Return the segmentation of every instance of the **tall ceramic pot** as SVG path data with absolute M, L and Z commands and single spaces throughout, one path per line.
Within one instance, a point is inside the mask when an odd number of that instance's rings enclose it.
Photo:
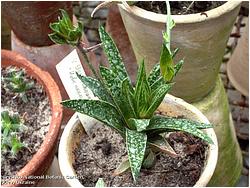
M 75 178 L 69 178 L 72 177 L 76 177 L 76 173 L 72 165 L 73 165 L 75 159 L 73 153 L 74 149 L 79 146 L 79 142 L 81 137 L 86 135 L 85 131 L 78 118 L 76 113 L 70 120 L 66 126 L 62 135 L 59 145 L 59 164 L 62 175 L 65 177 L 68 184 L 73 187 L 83 187 L 79 180 Z M 170 95 L 166 95 L 163 102 L 159 107 L 158 110 L 167 115 L 176 117 L 180 116 L 184 116 L 186 118 L 206 123 L 210 123 L 207 119 L 198 109 L 182 100 L 178 98 L 174 97 Z M 207 129 L 203 131 L 205 131 L 210 137 L 213 141 L 215 145 L 209 145 L 207 152 L 206 160 L 204 168 L 199 179 L 194 186 L 202 187 L 207 185 L 213 174 L 217 161 L 218 150 L 217 139 L 213 129 Z M 90 122 L 84 122 L 87 124 Z
M 214 128 L 218 141 L 219 154 L 218 155 L 218 162 L 214 173 L 208 185 L 215 187 L 221 187 L 235 186 L 240 178 L 243 165 L 242 164 L 242 157 L 241 150 L 238 143 L 234 128 L 234 126 L 229 106 L 228 101 L 227 95 L 224 88 L 221 78 L 217 75 L 215 86 L 213 90 L 205 97 L 200 101 L 191 104 L 200 110 L 208 119 L 214 126 Z
M 175 60 L 176 62 L 181 58 L 185 57 L 185 63 L 183 68 L 175 79 L 176 83 L 172 90 L 172 94 L 189 102 L 193 102 L 198 101 L 208 94 L 213 89 L 219 70 L 226 44 L 239 11 L 241 2 L 239 1 L 229 1 L 221 6 L 208 11 L 204 14 L 172 15 L 176 25 L 173 29 L 171 41 L 172 49 L 178 47 L 180 50 Z M 162 42 L 162 31 L 165 30 L 166 15 L 154 13 L 140 8 L 136 6 L 125 6 L 120 3 L 119 9 L 133 49 L 138 63 L 143 57 L 145 61 L 147 70 L 149 70 L 159 61 L 160 49 Z
M 62 99 L 60 93 L 58 86 L 48 72 L 43 71 L 38 67 L 30 62 L 19 54 L 6 50 L 1 50 L 1 67 L 14 66 L 26 69 L 27 74 L 37 80 L 43 87 L 49 99 L 52 115 L 51 121 L 49 127 L 48 133 L 46 134 L 45 138 L 38 151 L 34 155 L 28 163 L 17 173 L 17 176 L 23 178 L 31 176 L 38 176 L 44 174 L 51 164 L 54 158 L 54 155 L 56 151 L 58 139 L 59 134 L 61 125 L 62 117 L 62 107 L 60 103 Z M 10 179 L 10 183 L 12 180 L 12 183 L 3 186 L 18 186 L 22 185 L 21 182 L 22 179 Z M 37 184 L 38 180 L 35 180 Z
M 241 30 L 242 35 L 238 42 L 238 43 L 227 65 L 227 70 L 228 76 L 230 80 L 236 89 L 240 91 L 243 95 L 248 96 L 249 96 L 249 20 L 247 17 L 246 22 L 246 26 Z
M 2 8 L 3 14 L 6 19 L 10 25 L 15 34 L 20 40 L 26 44 L 33 46 L 46 46 L 54 43 L 49 39 L 48 34 L 52 32 L 49 27 L 49 23 L 57 21 L 58 17 L 60 13 L 59 9 L 65 9 L 70 15 L 72 19 L 72 3 L 67 1 L 63 2 L 57 2 L 49 1 L 45 2 L 41 1 L 32 1 L 28 2 L 18 1 L 9 1 L 7 2 L 2 2 Z

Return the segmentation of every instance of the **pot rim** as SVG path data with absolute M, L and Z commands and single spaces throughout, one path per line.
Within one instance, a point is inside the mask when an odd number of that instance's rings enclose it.
M 176 24 L 186 24 L 190 23 L 203 22 L 217 18 L 224 14 L 228 13 L 234 9 L 242 3 L 242 1 L 227 1 L 227 2 L 220 6 L 210 10 L 203 12 L 206 14 L 204 15 L 199 13 L 183 15 L 171 15 Z M 129 6 L 125 1 L 124 3 L 126 4 L 118 4 L 119 7 L 136 18 L 139 19 L 144 19 L 149 20 L 153 22 L 158 22 L 164 24 L 166 23 L 166 15 L 164 14 L 160 14 L 140 8 L 136 6 Z
M 72 133 L 74 127 L 81 123 L 77 116 L 76 112 L 71 118 L 67 124 L 62 134 L 59 145 L 58 155 L 59 165 L 61 172 L 64 177 L 71 176 L 76 176 L 76 174 L 72 166 L 71 159 L 69 155 L 68 156 L 69 151 L 71 154 L 71 151 L 69 147 L 69 137 Z M 199 179 L 194 186 L 197 187 L 206 186 L 211 178 L 215 169 L 217 163 L 218 155 L 218 145 L 216 135 L 214 131 L 214 129 L 204 129 L 205 132 L 210 136 L 214 143 L 214 145 L 209 145 L 209 149 L 207 151 L 207 159 L 204 167 Z M 205 123 L 209 123 L 209 122 L 205 116 L 195 107 L 190 104 L 179 98 L 177 98 L 169 94 L 168 93 L 164 99 L 164 101 L 169 100 L 181 106 L 186 110 L 191 112 L 195 117 L 196 115 L 197 120 L 201 121 Z M 74 187 L 76 186 L 83 187 L 79 180 L 75 178 L 71 179 L 67 178 L 65 179 L 70 186 Z
M 31 160 L 20 170 L 18 171 L 17 176 L 24 177 L 22 178 L 32 175 L 37 175 L 36 173 L 42 167 L 44 168 L 43 173 L 45 169 L 45 163 L 52 155 L 53 151 L 55 151 L 57 141 L 60 131 L 61 124 L 63 112 L 62 114 L 62 107 L 60 103 L 62 99 L 59 89 L 56 83 L 53 79 L 48 72 L 44 71 L 35 65 L 19 54 L 15 52 L 7 50 L 1 50 L 1 67 L 6 67 L 12 65 L 18 67 L 25 68 L 26 72 L 39 82 L 44 88 L 49 99 L 50 106 L 51 110 L 51 119 L 48 132 L 45 137 L 40 147 L 37 152 L 33 155 Z M 15 183 L 8 185 L 3 186 L 16 186 L 21 184 Z M 11 179 L 10 182 L 16 181 L 15 179 Z M 21 179 L 17 179 L 18 183 Z

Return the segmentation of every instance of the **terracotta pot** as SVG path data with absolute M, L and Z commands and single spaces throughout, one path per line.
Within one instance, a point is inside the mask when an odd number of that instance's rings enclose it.
M 238 42 L 238 43 L 227 65 L 227 71 L 229 79 L 232 83 L 235 88 L 240 91 L 243 95 L 248 96 L 249 96 L 249 20 L 247 17 L 246 21 L 246 25 L 241 31 L 242 35 Z
M 18 37 L 22 41 L 27 44 L 33 46 L 44 46 L 53 44 L 53 42 L 48 38 L 48 34 L 51 33 L 51 29 L 49 27 L 49 23 L 57 21 L 60 14 L 59 9 L 65 9 L 69 14 L 72 18 L 72 2 L 58 2 L 48 1 L 44 2 L 40 1 L 34 2 L 26 2 L 10 1 L 8 2 L 2 2 L 2 10 L 6 19 L 14 32 Z
M 61 124 L 62 116 L 62 107 L 60 103 L 62 99 L 61 98 L 60 92 L 57 85 L 50 75 L 33 64 L 17 53 L 5 50 L 1 50 L 1 59 L 2 67 L 13 66 L 19 67 L 25 69 L 28 75 L 32 76 L 34 78 L 42 85 L 45 90 L 50 102 L 51 112 L 52 110 L 52 116 L 51 121 L 49 126 L 49 130 L 41 146 L 37 152 L 32 158 L 17 174 L 17 176 L 24 177 L 35 175 L 40 175 L 44 174 L 52 162 L 55 152 Z M 19 186 L 23 184 L 17 183 L 11 184 L 11 183 L 6 186 Z M 15 180 L 20 182 L 20 179 Z M 16 181 L 13 179 L 9 181 Z
M 73 150 L 77 147 L 77 143 L 79 143 L 81 136 L 84 136 L 85 134 L 83 127 L 78 119 L 76 113 L 70 120 L 66 126 L 62 135 L 59 145 L 59 164 L 62 175 L 65 177 L 68 184 L 73 187 L 82 187 L 83 185 L 75 178 L 69 178 L 75 176 L 77 176 L 72 166 L 74 159 Z M 191 105 L 185 102 L 181 99 L 174 97 L 170 95 L 166 95 L 166 96 L 159 108 L 159 110 L 165 113 L 169 116 L 180 116 L 184 115 L 187 118 L 199 121 L 206 123 L 210 123 L 207 119 L 198 109 Z M 210 136 L 214 143 L 214 145 L 209 145 L 207 153 L 207 161 L 205 162 L 205 166 L 201 175 L 199 179 L 194 186 L 206 186 L 212 176 L 217 162 L 218 150 L 217 139 L 215 133 L 213 129 L 206 129 L 205 132 Z
M 194 102 L 200 100 L 212 90 L 215 84 L 226 45 L 234 23 L 239 11 L 241 2 L 239 1 L 229 1 L 221 6 L 208 11 L 201 15 L 201 13 L 185 15 L 173 15 L 173 18 L 176 24 L 172 31 L 171 46 L 172 49 L 181 48 L 175 60 L 177 63 L 181 58 L 185 58 L 185 63 L 182 69 L 174 81 L 176 82 L 171 93 L 176 96 L 184 99 L 189 102 Z M 154 12 L 147 11 L 136 6 L 125 6 L 119 3 L 119 9 L 133 49 L 138 63 L 144 58 L 148 72 L 159 61 L 161 44 L 162 44 L 162 31 L 165 30 L 166 15 L 153 13 Z

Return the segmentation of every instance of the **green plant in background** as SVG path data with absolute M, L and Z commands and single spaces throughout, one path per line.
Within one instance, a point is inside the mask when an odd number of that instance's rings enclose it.
M 25 127 L 22 123 L 18 115 L 14 114 L 15 115 L 10 115 L 8 111 L 5 111 L 1 112 L 1 151 L 4 153 L 10 151 L 13 156 L 15 156 L 24 146 L 25 148 L 25 144 L 23 144 L 17 136 L 17 134 L 18 132 L 23 130 Z
M 164 133 L 176 131 L 182 131 L 187 132 L 202 139 L 211 144 L 213 143 L 210 137 L 199 129 L 211 128 L 211 125 L 192 121 L 187 119 L 180 119 L 157 115 L 155 112 L 173 85 L 172 81 L 174 77 L 178 72 L 183 64 L 183 59 L 174 66 L 173 59 L 178 50 L 176 50 L 172 53 L 170 49 L 170 32 L 175 24 L 171 18 L 169 4 L 167 4 L 168 10 L 167 25 L 166 32 L 163 32 L 163 43 L 160 58 L 160 63 L 153 68 L 149 75 L 146 75 L 144 61 L 142 60 L 137 74 L 136 85 L 133 87 L 124 65 L 122 59 L 116 46 L 112 39 L 102 26 L 99 27 L 99 33 L 103 48 L 108 60 L 110 67 L 99 66 L 100 75 L 94 74 L 99 76 L 94 78 L 77 74 L 78 78 L 90 89 L 99 100 L 90 100 L 86 99 L 72 100 L 68 100 L 61 102 L 64 106 L 92 117 L 102 122 L 106 125 L 116 130 L 124 138 L 128 155 L 128 159 L 122 162 L 116 170 L 114 174 L 119 174 L 130 168 L 135 182 L 140 174 L 141 167 L 148 168 L 152 167 L 156 159 L 155 154 L 158 152 L 164 152 L 173 156 L 177 155 L 165 138 Z M 80 47 L 77 43 L 75 46 Z
M 6 76 L 2 76 L 2 80 L 3 86 L 5 89 L 10 91 L 14 93 L 21 98 L 24 103 L 28 102 L 27 95 L 26 97 L 26 92 L 31 89 L 34 85 L 34 83 L 33 81 L 29 81 L 26 77 L 25 79 L 25 71 L 22 69 L 19 70 L 14 67 L 11 67 L 7 69 L 7 74 Z

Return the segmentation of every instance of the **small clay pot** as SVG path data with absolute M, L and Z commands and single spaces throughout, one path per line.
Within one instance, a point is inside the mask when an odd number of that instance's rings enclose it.
M 59 145 L 59 154 L 58 156 L 60 169 L 63 176 L 68 178 L 65 179 L 69 185 L 69 186 L 74 187 L 84 187 L 77 178 L 69 178 L 71 177 L 75 177 L 76 173 L 74 169 L 72 164 L 74 163 L 75 157 L 73 153 L 76 147 L 79 147 L 79 143 L 82 136 L 86 136 L 85 131 L 76 113 L 70 120 L 66 126 L 62 135 Z M 194 120 L 205 123 L 210 123 L 207 119 L 198 109 L 182 100 L 171 95 L 167 94 L 158 109 L 161 113 L 162 112 L 168 116 L 175 116 L 173 117 L 183 116 L 186 118 Z M 203 131 L 207 133 L 214 143 L 213 145 L 209 145 L 208 149 L 207 149 L 205 165 L 202 171 L 201 175 L 199 179 L 194 186 L 197 187 L 203 187 L 207 185 L 213 174 L 217 163 L 218 153 L 218 147 L 217 138 L 215 134 L 214 129 L 204 129 Z M 92 123 L 92 122 L 86 120 L 81 122 L 87 125 Z M 95 121 L 94 119 L 90 121 Z
M 73 12 L 72 7 L 72 2 L 56 2 L 48 1 L 44 2 L 40 1 L 34 2 L 12 1 L 7 2 L 2 2 L 2 8 L 3 14 L 10 25 L 12 29 L 19 39 L 26 44 L 33 46 L 46 46 L 54 43 L 49 39 L 48 34 L 52 32 L 48 25 L 51 23 L 57 21 L 58 17 L 60 13 L 59 9 L 63 9 L 67 11 L 72 19 Z
M 20 183 L 23 179 L 25 182 L 25 177 L 32 176 L 38 176 L 44 174 L 51 164 L 52 163 L 57 146 L 57 143 L 61 125 L 62 117 L 63 113 L 62 112 L 62 107 L 60 103 L 62 99 L 60 93 L 58 86 L 52 78 L 49 73 L 43 71 L 38 67 L 27 60 L 19 54 L 11 51 L 5 50 L 1 50 L 1 67 L 14 66 L 26 69 L 27 74 L 37 80 L 43 87 L 49 99 L 51 109 L 52 113 L 52 118 L 49 126 L 49 130 L 41 146 L 37 152 L 32 158 L 16 175 L 22 178 L 18 179 L 11 179 L 9 184 L 3 186 L 19 186 L 26 185 Z

